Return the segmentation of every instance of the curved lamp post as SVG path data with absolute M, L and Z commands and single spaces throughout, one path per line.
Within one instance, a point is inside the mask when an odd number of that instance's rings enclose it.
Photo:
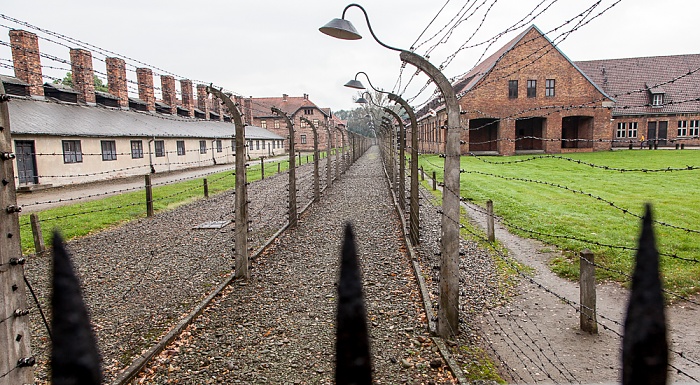
M 287 114 L 275 107 L 271 107 L 271 111 L 286 120 L 289 131 L 289 208 L 288 215 L 289 227 L 292 228 L 296 227 L 297 223 L 296 187 L 295 164 L 295 143 L 293 123 Z
M 249 276 L 248 259 L 249 261 L 248 246 L 248 207 L 246 181 L 247 178 L 246 167 L 245 125 L 243 123 L 241 114 L 233 101 L 227 95 L 211 86 L 207 86 L 207 92 L 212 94 L 224 102 L 231 114 L 235 125 L 235 148 L 236 152 L 235 161 L 235 222 L 235 277 L 248 280 Z
M 366 10 L 357 4 L 351 4 L 345 7 L 341 19 L 335 19 L 319 29 L 323 33 L 336 38 L 347 40 L 355 40 L 361 38 L 351 23 L 345 19 L 345 12 L 352 7 L 358 7 L 363 13 L 370 32 L 375 41 L 384 47 L 395 51 L 400 52 L 400 59 L 418 68 L 433 80 L 440 90 L 445 101 L 448 119 L 445 152 L 442 227 L 441 242 L 440 291 L 438 315 L 438 334 L 443 337 L 451 337 L 459 333 L 459 287 L 459 269 L 460 187 L 460 129 L 459 107 L 453 87 L 445 76 L 437 68 L 424 58 L 412 52 L 400 49 L 387 45 L 379 40 L 373 32 Z
M 318 134 L 316 126 L 314 125 L 312 121 L 302 116 L 300 119 L 308 124 L 312 129 L 314 140 L 314 195 L 314 202 L 318 202 L 320 200 L 319 171 L 319 162 L 318 139 Z
M 330 124 L 326 123 L 325 127 L 327 135 L 327 150 L 326 159 L 327 157 L 326 188 L 331 187 L 333 179 L 332 176 L 332 165 L 331 154 L 332 142 L 331 144 L 332 137 L 331 133 Z

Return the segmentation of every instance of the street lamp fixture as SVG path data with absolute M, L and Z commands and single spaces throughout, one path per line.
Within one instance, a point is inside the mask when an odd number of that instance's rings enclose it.
M 362 6 L 354 3 L 345 7 L 341 19 L 335 19 L 319 29 L 323 33 L 336 38 L 348 40 L 356 40 L 362 38 L 354 27 L 345 17 L 346 11 L 352 7 L 357 7 L 363 12 L 369 30 L 375 41 L 384 47 L 395 51 L 400 52 L 400 59 L 416 67 L 426 74 L 437 86 L 440 90 L 446 106 L 447 116 L 447 129 L 445 150 L 442 224 L 440 276 L 440 294 L 437 331 L 441 337 L 449 338 L 459 333 L 459 273 L 460 205 L 460 126 L 459 105 L 452 85 L 440 70 L 423 57 L 415 53 L 390 46 L 380 41 L 374 33 L 366 11 Z

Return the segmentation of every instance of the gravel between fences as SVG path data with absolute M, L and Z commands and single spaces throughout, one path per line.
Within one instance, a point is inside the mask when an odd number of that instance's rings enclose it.
M 233 219 L 233 192 L 229 191 L 205 199 L 201 199 L 166 212 L 159 213 L 151 218 L 138 219 L 117 227 L 72 241 L 68 245 L 83 288 L 83 292 L 99 342 L 99 347 L 102 354 L 106 383 L 110 382 L 139 355 L 151 346 L 231 273 L 234 264 L 232 252 L 234 227 L 233 223 L 219 230 L 192 230 L 193 226 L 208 221 Z M 256 248 L 286 223 L 288 174 L 283 173 L 252 183 L 249 187 L 251 230 L 250 248 Z M 50 255 L 30 256 L 26 269 L 27 277 L 38 296 L 42 307 L 50 320 Z M 35 307 L 30 314 L 32 337 L 31 345 L 38 362 L 35 372 L 37 383 L 47 383 L 48 349 L 47 331 Z M 298 208 L 305 206 L 313 195 L 313 163 L 297 168 Z M 321 186 L 325 185 L 325 158 L 321 167 Z
M 235 282 L 172 344 L 147 367 L 135 383 L 258 384 L 333 384 L 336 299 L 339 255 L 344 224 L 348 221 L 353 224 L 358 244 L 369 323 L 375 383 L 382 384 L 408 383 L 412 384 L 453 382 L 429 336 L 419 291 L 402 239 L 399 221 L 391 203 L 376 148 L 373 148 L 345 173 L 301 219 L 298 227 L 287 232 L 260 258 L 253 263 L 250 282 Z

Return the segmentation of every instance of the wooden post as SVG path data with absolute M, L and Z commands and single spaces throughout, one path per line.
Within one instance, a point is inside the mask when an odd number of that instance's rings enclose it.
M 35 253 L 38 254 L 42 253 L 46 250 L 45 247 L 41 226 L 38 216 L 35 212 L 30 215 L 30 219 L 33 237 L 35 249 Z
M 206 198 L 210 197 L 209 196 L 208 179 L 207 178 L 203 178 L 203 183 L 204 197 Z
M 437 190 L 437 184 L 436 175 L 436 171 L 433 171 L 432 174 L 432 188 L 434 191 Z
M 277 165 L 277 173 L 279 174 L 281 171 L 281 162 L 278 162 Z
M 147 217 L 151 217 L 154 215 L 153 204 L 152 192 L 151 175 L 146 173 L 145 178 L 146 199 L 147 213 Z
M 598 332 L 596 313 L 596 300 L 594 255 L 590 250 L 584 249 L 580 254 L 580 329 L 592 334 L 597 334 Z
M 487 207 L 487 233 L 488 241 L 492 243 L 495 242 L 495 231 L 494 220 L 493 201 L 488 199 L 486 203 Z
M 421 181 L 424 181 L 425 179 L 425 175 L 423 167 L 420 167 L 421 179 Z
M 265 179 L 265 169 L 264 160 L 264 156 L 261 156 L 260 160 L 261 164 L 261 179 Z
M 0 374 L 0 384 L 34 384 L 33 366 L 35 361 L 30 349 L 30 336 L 29 317 L 25 313 L 28 308 L 24 275 L 24 270 L 20 239 L 19 213 L 22 209 L 17 206 L 15 178 L 10 125 L 7 97 L 2 82 L 0 82 L 0 243 Z

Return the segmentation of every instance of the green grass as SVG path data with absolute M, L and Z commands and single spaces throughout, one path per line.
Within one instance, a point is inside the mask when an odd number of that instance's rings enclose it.
M 517 235 L 540 239 L 565 251 L 565 256 L 552 261 L 552 270 L 571 279 L 578 276 L 578 252 L 585 248 L 591 249 L 596 255 L 596 262 L 610 269 L 630 273 L 634 257 L 632 252 L 566 239 L 549 237 L 542 233 L 581 238 L 605 244 L 636 247 L 641 220 L 625 213 L 600 200 L 557 187 L 518 180 L 508 180 L 497 177 L 528 179 L 556 184 L 604 199 L 637 215 L 643 214 L 644 203 L 651 202 L 655 220 L 685 228 L 700 230 L 700 195 L 697 191 L 700 170 L 669 172 L 623 172 L 601 169 L 559 159 L 547 158 L 512 164 L 488 164 L 474 157 L 461 157 L 461 168 L 466 171 L 476 171 L 487 174 L 462 173 L 460 195 L 484 207 L 487 199 L 493 200 L 496 214 L 514 225 L 540 234 L 536 234 L 511 228 Z M 700 151 L 687 150 L 683 151 L 620 151 L 572 154 L 564 156 L 608 167 L 656 169 L 700 166 Z M 700 264 L 661 256 L 662 276 L 668 289 L 685 295 L 697 292 L 700 287 Z M 659 252 L 673 254 L 686 258 L 700 259 L 700 238 L 699 234 L 654 224 Z M 420 157 L 420 163 L 428 175 L 436 170 L 438 181 L 443 179 L 443 159 L 431 154 Z M 627 277 L 598 268 L 598 278 L 627 282 Z M 531 158 L 531 156 L 481 158 L 491 162 L 509 162 L 514 160 Z
M 145 190 L 117 194 L 116 195 L 93 201 L 62 206 L 45 210 L 37 213 L 41 222 L 43 235 L 46 245 L 50 241 L 52 229 L 59 228 L 64 238 L 68 240 L 122 224 L 131 220 L 146 217 Z M 203 184 L 202 177 L 190 180 L 153 188 L 153 196 L 154 212 L 169 210 L 198 199 L 203 199 Z M 233 188 L 235 184 L 235 177 L 232 170 L 207 175 L 210 196 Z M 20 233 L 23 253 L 29 254 L 34 252 L 33 238 L 29 221 L 29 214 L 24 214 L 20 216 Z M 284 161 L 265 163 L 265 176 L 269 177 L 276 173 L 280 162 L 280 173 L 289 169 L 289 161 Z M 259 163 L 247 168 L 247 179 L 251 182 L 261 179 L 261 168 Z M 302 152 L 302 163 L 306 165 L 306 156 Z M 309 162 L 313 161 L 313 157 L 309 155 Z M 321 153 L 321 158 L 325 157 L 325 153 Z

